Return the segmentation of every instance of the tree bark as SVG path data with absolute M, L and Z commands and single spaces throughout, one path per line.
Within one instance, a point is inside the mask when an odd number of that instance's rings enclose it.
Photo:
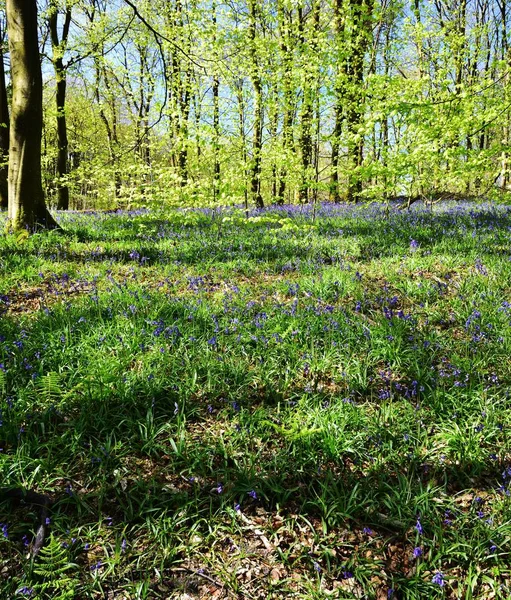
M 11 62 L 11 77 L 13 92 L 10 137 L 9 172 L 9 207 L 8 214 L 11 227 L 15 230 L 27 228 L 32 229 L 39 227 L 54 228 L 59 227 L 46 207 L 41 176 L 41 146 L 43 114 L 42 105 L 42 79 L 38 41 L 37 7 L 36 0 L 7 0 L 7 21 Z
M 9 115 L 9 111 L 5 75 L 3 45 L 5 40 L 3 31 L 0 31 L 0 208 L 4 209 L 8 209 L 8 167 L 9 145 L 9 132 L 10 128 Z
M 299 196 L 300 202 L 305 203 L 309 201 L 310 186 L 312 177 L 313 157 L 313 150 L 312 127 L 313 118 L 314 96 L 317 91 L 314 86 L 317 81 L 317 69 L 313 61 L 316 61 L 317 43 L 317 37 L 319 26 L 320 6 L 318 0 L 314 0 L 311 7 L 312 15 L 312 25 L 310 45 L 311 51 L 311 56 L 305 58 L 309 61 L 303 67 L 304 71 L 303 86 L 303 96 L 301 114 L 301 134 L 300 139 L 302 166 L 301 181 L 299 192 Z M 298 9 L 299 27 L 302 48 L 305 48 L 306 42 L 304 31 L 304 19 L 303 9 L 300 5 Z
M 335 86 L 335 94 L 334 117 L 335 121 L 331 145 L 332 151 L 331 155 L 332 167 L 330 185 L 330 200 L 338 204 L 341 200 L 339 188 L 339 169 L 340 139 L 342 131 L 343 111 L 343 81 L 345 76 L 344 61 L 341 57 L 344 45 L 344 29 L 343 6 L 343 0 L 335 0 L 334 11 L 334 19 L 338 63 Z
M 348 152 L 348 162 L 349 166 L 347 198 L 348 203 L 360 200 L 363 189 L 362 181 L 359 172 L 363 162 L 364 138 L 359 132 L 364 113 L 364 57 L 372 36 L 372 16 L 374 5 L 374 0 L 350 0 L 353 20 L 347 73 L 349 78 L 349 91 L 347 95 L 346 126 L 349 133 Z
M 57 190 L 57 209 L 66 211 L 69 207 L 69 189 L 65 181 L 68 171 L 68 147 L 67 126 L 65 110 L 67 79 L 66 81 L 66 70 L 63 60 L 63 55 L 67 42 L 71 20 L 71 9 L 67 6 L 63 27 L 62 36 L 59 41 L 58 28 L 58 7 L 53 0 L 50 7 L 49 25 L 52 49 L 52 62 L 54 67 L 56 79 L 57 137 L 57 175 L 58 179 Z
M 219 195 L 220 183 L 220 168 L 219 155 L 220 125 L 219 100 L 219 91 L 220 83 L 218 69 L 217 65 L 215 63 L 214 68 L 212 93 L 213 91 L 213 133 L 214 137 L 213 146 L 214 157 L 213 182 L 213 197 L 215 203 Z M 213 36 L 213 43 L 215 47 L 215 57 L 218 61 L 216 54 L 216 31 L 217 23 L 216 4 L 214 1 L 212 5 L 213 25 L 214 29 Z
M 283 91 L 283 117 L 282 132 L 283 138 L 284 160 L 279 173 L 279 182 L 276 200 L 278 204 L 283 204 L 285 199 L 287 171 L 286 162 L 293 147 L 293 107 L 292 76 L 293 62 L 290 38 L 290 16 L 286 14 L 283 1 L 279 0 L 277 6 L 279 29 L 280 48 L 283 73 L 282 81 Z
M 256 35 L 256 0 L 249 0 L 249 37 L 251 61 L 251 76 L 254 92 L 254 115 L 253 138 L 253 151 L 251 181 L 251 188 L 252 198 L 257 208 L 264 208 L 264 203 L 261 192 L 261 165 L 263 122 L 262 85 L 257 58 Z

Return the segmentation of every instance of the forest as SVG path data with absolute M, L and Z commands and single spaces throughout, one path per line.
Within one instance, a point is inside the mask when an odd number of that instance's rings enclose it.
M 284 0 L 233 2 L 146 0 L 54 0 L 40 5 L 39 26 L 44 87 L 43 178 L 49 204 L 59 209 L 126 208 L 154 205 L 190 206 L 246 204 L 250 206 L 319 201 L 370 201 L 401 197 L 414 199 L 501 197 L 509 188 L 510 97 L 509 11 L 505 0 L 411 0 Z M 0 145 L 6 157 L 8 149 L 9 60 L 5 22 L 2 27 L 4 72 L 0 72 L 0 118 L 4 126 Z
M 0 599 L 65 600 L 281 600 L 509 600 L 511 596 L 511 300 L 511 6 L 499 0 L 0 0 Z

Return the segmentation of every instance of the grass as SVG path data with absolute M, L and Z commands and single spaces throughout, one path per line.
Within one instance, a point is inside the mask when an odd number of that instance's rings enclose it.
M 67 232 L 0 238 L 0 478 L 4 487 L 24 486 L 54 499 L 46 547 L 34 561 L 26 557 L 38 522 L 37 507 L 5 501 L 0 504 L 0 596 L 43 598 L 407 598 L 509 598 L 511 594 L 510 544 L 511 528 L 510 480 L 511 208 L 464 205 L 386 215 L 376 207 L 287 207 L 254 214 L 248 222 L 235 210 L 169 213 L 62 214 L 58 217 Z

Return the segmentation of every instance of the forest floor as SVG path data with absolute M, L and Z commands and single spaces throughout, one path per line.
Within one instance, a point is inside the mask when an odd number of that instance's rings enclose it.
M 286 207 L 253 213 L 248 220 L 238 210 L 60 214 L 59 220 L 65 231 L 0 237 L 0 487 L 32 490 L 52 499 L 44 547 L 35 559 L 28 558 L 41 513 L 37 505 L 0 497 L 0 597 L 153 599 L 244 598 L 490 599 L 511 597 L 511 398 L 511 207 L 466 204 L 386 213 L 378 207 Z

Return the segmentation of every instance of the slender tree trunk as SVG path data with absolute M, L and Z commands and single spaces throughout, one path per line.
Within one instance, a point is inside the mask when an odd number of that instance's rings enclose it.
M 360 128 L 364 113 L 364 57 L 372 36 L 372 24 L 373 0 L 351 0 L 352 14 L 352 21 L 351 44 L 348 69 L 349 83 L 346 124 L 349 133 L 348 150 L 348 179 L 347 202 L 357 202 L 361 197 L 363 186 L 360 170 L 363 162 L 364 140 L 360 132 Z
M 220 173 L 219 150 L 219 141 L 220 137 L 219 130 L 219 80 L 218 75 L 216 72 L 213 79 L 213 118 L 214 140 L 214 175 L 213 179 L 214 195 L 214 200 L 216 201 L 219 192 L 220 182 Z
M 306 63 L 304 67 L 303 96 L 301 115 L 301 137 L 300 141 L 302 165 L 301 183 L 299 191 L 299 199 L 301 203 L 309 202 L 310 185 L 312 178 L 313 156 L 313 140 L 312 127 L 314 107 L 314 97 L 317 92 L 315 88 L 316 80 L 316 73 L 317 69 L 314 64 Z M 313 0 L 312 9 L 312 25 L 310 46 L 312 51 L 309 60 L 314 62 L 317 58 L 316 56 L 317 44 L 317 36 L 319 27 L 320 7 L 319 0 Z M 302 7 L 299 7 L 299 25 L 302 41 L 302 46 L 305 47 L 304 23 L 304 19 Z
M 219 193 L 220 183 L 219 141 L 220 137 L 219 126 L 220 128 L 219 109 L 219 91 L 220 83 L 217 65 L 215 64 L 214 69 L 212 93 L 213 91 L 213 133 L 214 137 L 213 146 L 214 157 L 213 174 L 213 189 L 214 201 L 216 202 Z M 216 8 L 216 4 L 214 1 L 212 6 L 213 20 L 213 25 L 214 29 L 213 36 L 213 42 L 216 46 L 216 28 L 217 23 Z M 215 55 L 216 53 L 216 47 L 215 48 Z
M 331 156 L 332 167 L 330 183 L 330 200 L 337 203 L 341 200 L 339 188 L 339 163 L 340 141 L 342 131 L 343 113 L 343 84 L 345 75 L 344 61 L 342 55 L 344 47 L 344 29 L 343 6 L 343 0 L 335 0 L 334 11 L 334 16 L 336 43 L 338 57 L 338 71 L 336 75 L 335 90 L 335 94 L 334 117 L 335 121 L 331 144 L 332 151 Z
M 244 201 L 246 213 L 248 217 L 248 183 L 247 160 L 247 148 L 245 120 L 245 105 L 243 93 L 243 80 L 241 79 L 235 83 L 236 93 L 238 108 L 239 131 L 241 142 L 241 156 L 243 168 L 244 182 L 243 190 L 244 192 Z
M 36 0 L 6 0 L 9 43 L 11 59 L 11 78 L 13 91 L 10 136 L 9 173 L 9 201 L 8 214 L 11 226 L 14 230 L 39 227 L 54 228 L 59 227 L 46 207 L 42 185 L 41 166 L 41 148 L 43 113 L 42 106 L 42 79 L 38 41 L 37 7 Z
M 280 50 L 282 59 L 283 71 L 283 118 L 282 129 L 284 156 L 281 168 L 278 175 L 279 179 L 276 202 L 283 205 L 286 191 L 286 181 L 287 173 L 286 162 L 293 147 L 293 106 L 292 83 L 292 69 L 293 61 L 290 46 L 290 19 L 286 15 L 283 3 L 283 0 L 279 0 L 277 6 L 279 26 Z
M 256 38 L 256 0 L 249 0 L 249 35 L 251 62 L 251 76 L 254 92 L 254 117 L 253 140 L 253 150 L 251 180 L 251 193 L 253 201 L 258 208 L 264 207 L 264 203 L 261 192 L 261 164 L 263 119 L 262 86 L 257 57 Z
M 271 143 L 274 148 L 277 143 L 279 116 L 278 93 L 276 81 L 272 85 L 271 96 L 271 100 L 269 112 L 269 132 L 271 139 Z M 278 195 L 279 191 L 279 172 L 277 160 L 278 160 L 275 154 L 272 159 L 271 196 L 273 202 L 279 203 L 279 199 Z
M 184 85 L 185 88 L 180 99 L 181 114 L 180 133 L 180 147 L 178 159 L 179 169 L 181 180 L 181 184 L 184 188 L 187 185 L 189 177 L 188 168 L 188 140 L 189 122 L 191 94 L 190 85 L 191 73 L 188 71 Z
M 57 175 L 59 179 L 57 190 L 58 195 L 57 208 L 60 210 L 67 210 L 69 207 L 69 189 L 67 183 L 62 182 L 68 172 L 68 146 L 67 127 L 65 111 L 66 81 L 65 76 L 61 79 L 57 79 L 57 91 L 56 95 L 57 109 L 57 142 L 58 146 L 57 163 Z
M 10 128 L 9 115 L 9 111 L 5 75 L 3 46 L 5 38 L 3 33 L 0 29 L 0 208 L 8 209 L 8 168 L 9 146 L 9 132 Z
M 99 108 L 99 116 L 104 125 L 107 136 L 110 161 L 114 169 L 114 183 L 115 197 L 119 198 L 121 194 L 122 181 L 118 166 L 117 147 L 118 149 L 117 121 L 115 101 L 112 97 L 108 76 L 105 68 L 100 69 L 99 60 L 96 63 L 96 85 L 95 92 L 96 98 Z M 102 73 L 112 112 L 112 125 L 110 122 L 104 109 L 100 93 L 100 83 Z
M 58 29 L 58 5 L 52 0 L 50 7 L 49 25 L 52 49 L 52 60 L 55 72 L 56 80 L 57 137 L 57 175 L 58 179 L 57 190 L 57 208 L 66 211 L 69 207 L 69 189 L 65 179 L 68 173 L 68 144 L 66 114 L 65 110 L 67 80 L 66 79 L 66 69 L 63 62 L 63 55 L 67 42 L 71 20 L 71 9 L 66 7 L 66 11 L 61 40 L 59 40 Z

